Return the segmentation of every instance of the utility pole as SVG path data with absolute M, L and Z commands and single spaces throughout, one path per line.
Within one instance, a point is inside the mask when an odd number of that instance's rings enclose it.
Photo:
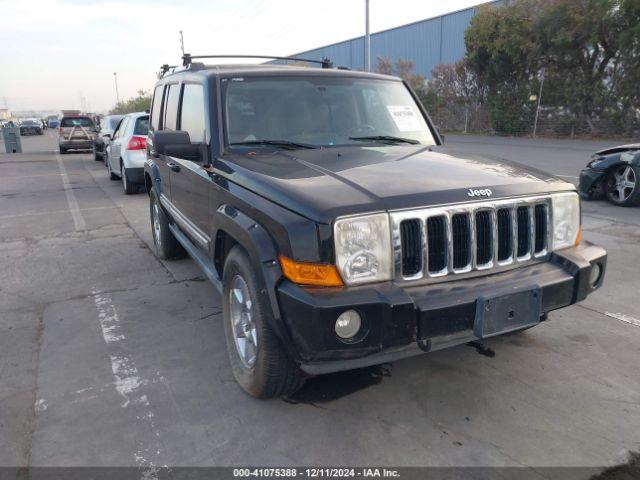
M 365 18 L 366 25 L 365 27 L 364 50 L 364 54 L 365 56 L 364 61 L 365 67 L 365 71 L 369 72 L 371 71 L 371 67 L 370 63 L 371 59 L 370 50 L 370 30 L 369 7 L 369 0 L 365 0 L 366 13 Z
M 116 93 L 117 103 L 120 103 L 120 99 L 119 95 L 117 79 L 117 72 L 115 72 L 113 73 L 114 77 L 115 87 Z
M 537 103 L 536 108 L 535 117 L 532 135 L 534 139 L 536 136 L 540 105 L 544 82 L 546 69 L 543 66 L 542 70 L 542 74 L 539 91 L 537 99 Z
M 182 55 L 184 56 L 184 48 L 183 31 L 181 30 L 179 31 L 180 35 L 180 42 Z

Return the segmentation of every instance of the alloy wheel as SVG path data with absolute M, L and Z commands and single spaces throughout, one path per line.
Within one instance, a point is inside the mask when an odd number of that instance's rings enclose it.
M 153 232 L 154 242 L 157 248 L 160 248 L 162 244 L 161 239 L 161 231 L 160 216 L 158 204 L 154 203 L 152 208 L 153 216 Z
M 243 365 L 247 368 L 251 369 L 255 365 L 258 347 L 257 328 L 254 319 L 253 304 L 250 295 L 248 285 L 241 275 L 236 275 L 232 280 L 229 292 L 230 320 L 237 353 Z
M 636 185 L 636 181 L 637 181 L 635 173 L 631 166 L 622 166 L 614 170 L 610 186 L 613 199 L 619 202 L 625 202 L 632 194 Z

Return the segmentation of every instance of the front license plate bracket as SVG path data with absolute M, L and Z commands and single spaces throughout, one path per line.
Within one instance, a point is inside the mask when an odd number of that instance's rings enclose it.
M 533 326 L 540 322 L 542 301 L 542 292 L 540 287 L 530 287 L 523 290 L 500 295 L 479 297 L 476 302 L 476 314 L 474 324 L 474 335 L 479 338 L 486 338 L 501 334 L 519 330 Z

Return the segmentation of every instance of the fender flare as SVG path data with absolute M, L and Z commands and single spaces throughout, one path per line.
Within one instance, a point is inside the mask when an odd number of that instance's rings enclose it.
M 263 226 L 241 211 L 234 207 L 224 203 L 217 210 L 214 215 L 213 223 L 216 227 L 212 237 L 214 250 L 217 246 L 218 233 L 222 232 L 231 237 L 246 251 L 261 283 L 260 294 L 270 306 L 272 314 L 268 316 L 269 323 L 288 355 L 295 361 L 300 361 L 299 353 L 296 348 L 281 316 L 276 290 L 283 274 L 278 258 L 278 252 L 271 236 Z

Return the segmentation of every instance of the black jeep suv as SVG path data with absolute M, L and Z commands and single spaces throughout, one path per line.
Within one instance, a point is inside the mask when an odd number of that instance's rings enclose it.
M 165 260 L 189 253 L 222 295 L 224 327 L 230 361 L 235 378 L 245 391 L 259 398 L 287 394 L 299 387 L 307 376 L 367 366 L 534 326 L 547 318 L 547 312 L 581 301 L 603 283 L 607 252 L 581 239 L 580 201 L 573 185 L 526 166 L 460 154 L 445 146 L 412 89 L 399 78 L 337 69 L 260 65 L 208 66 L 187 61 L 185 66 L 164 71 L 154 89 L 145 172 L 156 255 Z

